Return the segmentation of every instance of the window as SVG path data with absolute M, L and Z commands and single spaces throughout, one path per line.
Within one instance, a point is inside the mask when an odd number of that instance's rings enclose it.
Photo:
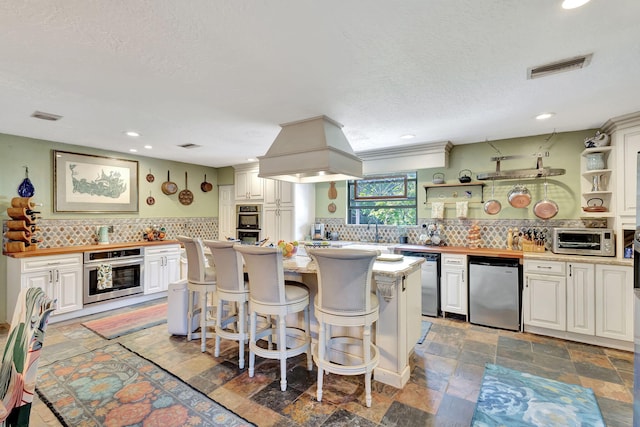
M 369 177 L 365 179 L 348 181 L 348 224 L 367 224 L 375 222 L 388 225 L 417 225 L 417 198 L 416 194 L 417 182 L 417 172 L 409 172 L 409 173 Z

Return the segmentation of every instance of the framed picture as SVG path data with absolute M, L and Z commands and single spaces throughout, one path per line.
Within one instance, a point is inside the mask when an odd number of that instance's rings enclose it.
M 54 212 L 92 212 L 97 213 L 120 212 L 138 212 L 138 162 L 134 161 L 94 155 L 89 155 L 53 150 L 54 174 Z

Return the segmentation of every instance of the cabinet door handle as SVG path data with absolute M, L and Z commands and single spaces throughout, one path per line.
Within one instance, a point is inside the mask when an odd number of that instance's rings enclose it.
M 60 281 L 60 275 L 59 270 L 55 270 L 56 279 L 56 283 L 59 283 Z
M 465 283 L 465 270 L 462 270 L 462 283 Z
M 570 263 L 569 268 L 569 277 L 572 277 L 572 266 Z
M 49 270 L 49 282 L 50 284 L 53 283 L 53 271 L 51 270 Z

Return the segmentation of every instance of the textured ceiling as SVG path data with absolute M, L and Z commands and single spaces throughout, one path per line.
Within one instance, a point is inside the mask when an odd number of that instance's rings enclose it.
M 449 140 L 457 144 L 600 127 L 609 118 L 640 110 L 640 0 L 593 0 L 582 8 L 566 11 L 560 7 L 561 0 L 348 0 L 201 0 L 197 1 L 153 0 L 90 1 L 86 0 L 0 0 L 0 132 L 124 152 L 136 147 L 141 155 L 218 167 L 246 162 L 247 157 L 263 156 L 284 123 L 324 114 L 344 124 L 345 133 L 355 151 L 417 143 Z M 593 52 L 591 64 L 583 69 L 527 81 L 527 68 Z M 53 123 L 29 117 L 36 110 L 62 115 L 64 119 Z M 535 114 L 550 110 L 557 114 L 548 121 L 534 121 Z M 122 132 L 133 128 L 143 135 L 133 140 Z M 203 147 L 187 150 L 177 145 L 194 143 Z M 412 141 L 401 140 L 401 134 L 416 134 Z

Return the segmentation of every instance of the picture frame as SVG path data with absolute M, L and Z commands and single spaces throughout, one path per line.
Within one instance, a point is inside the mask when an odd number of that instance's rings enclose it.
M 53 150 L 54 180 L 54 212 L 116 213 L 123 212 L 138 212 L 138 161 Z

